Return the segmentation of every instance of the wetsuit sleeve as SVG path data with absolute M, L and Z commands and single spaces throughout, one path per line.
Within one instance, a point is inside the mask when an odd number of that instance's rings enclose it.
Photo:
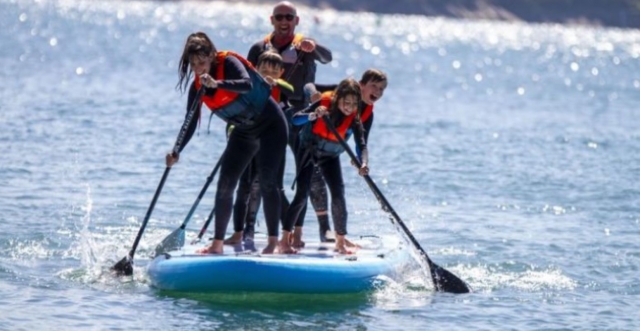
M 186 131 L 185 136 L 180 145 L 178 149 L 180 153 L 186 146 L 194 134 L 197 127 L 198 121 L 200 117 L 201 108 L 201 104 L 198 100 L 198 105 L 192 121 Z M 188 98 L 185 116 L 185 120 L 192 106 L 196 96 L 197 92 L 195 87 L 195 83 L 192 83 L 189 89 Z
M 247 60 L 255 67 L 257 67 L 257 64 L 259 56 L 263 53 L 264 47 L 264 41 L 261 41 L 257 42 L 251 47 L 247 56 Z
M 310 105 L 310 106 L 299 111 L 293 115 L 291 123 L 294 125 L 299 126 L 312 122 L 309 119 L 309 114 L 314 112 L 320 105 L 319 101 Z
M 351 125 L 351 128 L 354 132 L 354 136 L 356 144 L 356 149 L 360 151 L 358 155 L 361 163 L 365 163 L 368 164 L 368 152 L 364 135 L 364 128 L 362 123 L 359 119 L 355 119 Z
M 328 63 L 332 61 L 332 53 L 329 49 L 322 45 L 316 42 L 316 46 L 313 52 L 312 53 L 314 57 L 314 59 L 318 61 L 323 64 L 324 64 Z
M 329 91 L 334 91 L 337 87 L 339 85 L 335 84 L 315 84 L 316 90 L 318 92 L 323 93 Z
M 363 123 L 364 133 L 364 139 L 366 144 L 369 145 L 368 142 L 369 135 L 372 125 L 374 116 L 373 112 L 368 119 Z M 361 156 L 361 152 L 357 144 L 356 145 L 356 152 L 359 158 L 362 159 Z
M 233 56 L 227 56 L 224 61 L 224 80 L 218 81 L 218 88 L 238 93 L 246 93 L 252 90 L 252 81 L 247 70 L 242 62 Z M 209 92 L 210 88 L 206 90 Z

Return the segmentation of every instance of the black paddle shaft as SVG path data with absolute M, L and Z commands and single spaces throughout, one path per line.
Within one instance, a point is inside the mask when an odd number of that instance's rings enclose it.
M 390 220 L 394 223 L 399 225 L 413 244 L 418 250 L 420 254 L 428 263 L 433 283 L 436 291 L 440 291 L 454 293 L 469 293 L 470 290 L 463 280 L 460 279 L 447 270 L 439 266 L 432 261 L 408 228 L 404 223 L 374 182 L 369 175 L 364 175 L 363 177 L 381 205 L 383 210 L 387 212 L 391 215 Z M 337 139 L 348 154 L 355 165 L 360 169 L 362 165 L 358 158 L 327 117 L 322 117 L 326 125 Z
M 148 209 L 142 224 L 135 239 L 131 249 L 126 257 L 117 263 L 112 268 L 118 275 L 132 275 L 133 271 L 133 267 L 132 267 L 134 255 L 156 203 L 159 196 L 170 171 L 172 167 L 166 167 L 160 182 L 157 188 L 151 203 Z M 183 124 L 180 130 L 172 151 L 174 154 L 178 154 L 181 146 L 184 140 L 189 127 L 191 124 L 200 105 L 201 98 L 206 88 L 201 87 L 198 91 L 189 111 L 186 116 Z

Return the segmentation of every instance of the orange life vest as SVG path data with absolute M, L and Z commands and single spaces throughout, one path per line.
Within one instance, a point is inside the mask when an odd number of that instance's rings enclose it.
M 217 89 L 213 96 L 202 96 L 202 102 L 213 112 L 228 105 L 236 99 L 237 99 L 239 94 L 237 93 L 222 89 Z M 224 61 L 227 56 L 234 56 L 245 65 L 252 69 L 254 69 L 253 65 L 247 60 L 235 52 L 229 51 L 221 51 L 216 54 L 216 67 L 215 80 L 224 80 Z M 196 74 L 195 79 L 195 86 L 198 90 L 201 86 L 200 78 Z
M 276 85 L 272 87 L 271 92 L 271 96 L 278 104 L 281 100 L 281 93 L 280 86 Z
M 364 110 L 360 113 L 360 118 L 362 123 L 366 122 L 370 117 L 372 115 L 373 109 L 373 105 L 366 104 L 366 106 Z
M 329 140 L 334 142 L 338 142 L 337 138 L 331 131 L 327 126 L 324 120 L 319 118 L 313 123 L 312 133 L 324 139 Z M 343 120 L 341 124 L 336 128 L 336 130 L 344 140 L 346 138 L 346 134 L 358 112 L 354 112 Z M 320 105 L 330 109 L 332 99 L 334 92 L 332 91 L 322 93 L 320 101 Z M 336 109 L 335 111 L 340 111 Z
M 304 35 L 299 33 L 296 33 L 291 44 L 294 47 L 301 43 L 301 42 L 304 38 Z M 266 35 L 264 39 L 265 46 L 270 45 L 273 34 L 274 33 L 270 33 Z

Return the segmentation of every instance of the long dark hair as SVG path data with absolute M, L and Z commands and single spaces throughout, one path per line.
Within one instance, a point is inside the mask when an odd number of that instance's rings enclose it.
M 345 118 L 345 116 L 338 108 L 338 100 L 345 98 L 350 95 L 356 96 L 357 105 L 359 105 L 361 101 L 361 91 L 359 83 L 354 79 L 350 78 L 346 78 L 339 83 L 334 92 L 329 110 L 330 118 L 335 127 L 339 126 Z
M 214 55 L 214 59 L 212 63 L 212 69 L 216 66 L 215 57 L 217 50 L 215 46 L 208 36 L 203 32 L 197 32 L 189 35 L 186 41 L 182 55 L 179 62 L 178 72 L 179 74 L 179 80 L 176 89 L 180 90 L 183 94 L 187 89 L 188 83 L 191 77 L 190 62 L 191 57 L 196 56 L 207 56 Z

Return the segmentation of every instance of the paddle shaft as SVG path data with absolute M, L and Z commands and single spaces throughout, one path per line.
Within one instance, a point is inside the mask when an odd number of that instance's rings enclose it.
M 469 291 L 464 282 L 445 269 L 437 265 L 432 261 L 408 228 L 404 223 L 374 182 L 369 175 L 363 175 L 364 179 L 382 206 L 383 210 L 387 212 L 391 215 L 390 220 L 400 226 L 415 247 L 427 262 L 431 271 L 432 280 L 436 291 L 449 291 L 457 293 L 467 293 Z M 355 153 L 351 149 L 347 143 L 337 131 L 329 119 L 325 116 L 323 119 L 326 125 L 337 139 L 348 154 L 355 165 L 360 169 L 362 165 Z M 445 284 L 450 279 L 440 279 L 445 275 L 449 276 L 457 284 L 462 290 L 455 288 L 451 289 Z M 439 269 L 442 272 L 438 273 Z
M 157 188 L 151 203 L 148 209 L 142 224 L 135 239 L 132 247 L 128 255 L 128 260 L 132 260 L 140 240 L 152 213 L 160 193 L 171 169 L 171 167 L 166 167 L 160 182 Z M 194 118 L 202 96 L 205 90 L 204 88 L 200 88 L 197 93 L 192 105 L 188 113 L 180 130 L 172 151 L 174 154 L 178 154 L 187 132 Z

